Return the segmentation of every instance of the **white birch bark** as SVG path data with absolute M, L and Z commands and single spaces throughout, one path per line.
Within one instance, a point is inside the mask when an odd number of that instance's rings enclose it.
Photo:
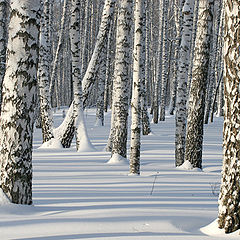
M 193 168 L 202 168 L 202 154 L 203 132 L 204 111 L 205 105 L 205 97 L 207 85 L 208 70 L 209 62 L 210 46 L 212 34 L 213 3 L 213 0 L 199 0 L 199 12 L 198 25 L 193 66 L 192 81 L 190 91 L 187 124 L 186 137 L 185 160 L 191 163 Z
M 213 101 L 214 91 L 217 87 L 216 82 L 216 71 L 218 48 L 217 43 L 218 45 L 218 41 L 220 26 L 220 21 L 221 15 L 222 1 L 220 0 L 214 2 L 214 8 L 213 27 L 213 36 L 212 40 L 210 61 L 208 81 L 208 88 L 206 100 L 206 107 L 204 119 L 205 119 L 203 123 L 208 124 L 209 117 Z
M 163 46 L 163 42 L 164 22 L 165 18 L 164 11 L 164 0 L 160 0 L 159 3 L 159 40 L 157 54 L 157 58 L 158 60 L 156 66 L 156 75 L 154 86 L 153 109 L 153 123 L 157 124 L 159 119 L 159 110 L 160 98 L 162 79 L 162 61 L 163 52 L 162 50 Z
M 188 69 L 189 65 L 191 41 L 192 35 L 193 14 L 194 0 L 186 0 L 183 7 L 182 12 L 183 17 L 182 34 L 179 53 L 178 71 L 177 78 L 177 82 L 178 84 L 177 89 L 176 110 L 176 114 L 175 119 L 176 119 L 175 142 L 175 162 L 176 166 L 182 165 L 184 161 L 185 142 L 187 111 L 186 105 L 187 101 L 187 91 Z
M 40 0 L 15 0 L 10 2 L 11 14 L 9 26 L 9 34 L 7 52 L 6 72 L 3 83 L 3 93 L 2 110 L 0 122 L 0 142 L 1 172 L 1 187 L 3 191 L 7 196 L 11 202 L 18 204 L 32 204 L 32 142 L 33 134 L 34 114 L 36 102 L 37 69 L 39 24 L 40 8 Z
M 107 41 L 105 40 L 107 39 L 110 27 L 110 23 L 113 17 L 114 9 L 115 4 L 116 0 L 106 0 L 105 3 L 102 16 L 101 25 L 100 25 L 98 34 L 93 53 L 85 74 L 84 75 L 82 85 L 83 83 L 83 103 L 84 107 L 92 86 L 95 80 L 95 75 L 98 70 L 101 63 L 101 61 L 105 61 L 105 59 L 101 59 L 100 56 L 102 50 Z
M 45 0 L 43 7 L 43 15 L 41 18 L 39 49 L 38 77 L 39 98 L 40 104 L 40 111 L 41 125 L 43 138 L 43 142 L 46 142 L 53 138 L 53 120 L 51 107 L 50 102 L 50 94 L 49 90 L 50 76 L 50 63 L 51 47 L 49 39 L 49 32 L 50 28 L 49 23 L 49 0 Z
M 161 87 L 160 102 L 160 106 L 159 121 L 165 121 L 165 116 L 166 100 L 168 76 L 167 71 L 168 73 L 168 58 L 171 56 L 168 56 L 169 43 L 168 36 L 168 28 L 169 24 L 168 21 L 169 21 L 168 17 L 168 13 L 169 9 L 168 10 L 169 4 L 169 0 L 164 0 L 163 11 L 164 18 L 163 27 L 163 42 L 162 51 L 163 49 L 162 55 L 162 59 L 160 60 L 159 58 L 159 61 L 162 61 L 162 73 L 161 71 L 162 76 Z
M 7 12 L 8 0 L 0 0 L 0 105 L 1 107 L 2 95 L 2 83 L 4 78 L 6 67 L 6 56 L 7 38 Z
M 56 50 L 55 55 L 53 62 L 51 77 L 50 88 L 50 95 L 53 96 L 54 90 L 55 89 L 56 93 L 56 97 L 57 105 L 59 102 L 59 98 L 58 100 L 59 95 L 58 93 L 58 89 L 57 85 L 58 85 L 56 78 L 57 80 L 57 74 L 58 66 L 62 52 L 63 48 L 65 33 L 64 29 L 65 30 L 67 19 L 67 12 L 69 5 L 69 0 L 64 0 L 63 11 L 61 22 L 60 33 Z
M 181 32 L 182 24 L 182 17 L 183 19 L 182 12 L 183 5 L 185 1 L 186 0 L 174 0 L 173 5 L 174 3 L 174 18 L 175 28 L 175 38 L 173 42 L 174 50 L 174 62 L 172 78 L 172 87 L 171 100 L 169 110 L 170 115 L 173 115 L 176 107 L 177 95 L 177 89 L 178 81 L 177 83 L 178 73 L 179 51 L 180 51 L 181 36 L 182 30 Z
M 72 0 L 71 9 L 71 17 L 70 36 L 71 44 L 72 66 L 72 77 L 74 93 L 73 110 L 74 126 L 76 130 L 76 143 L 77 151 L 82 150 L 81 144 L 86 144 L 86 139 L 89 144 L 89 140 L 83 114 L 82 90 L 82 86 L 80 66 L 81 66 L 80 53 L 80 0 Z
M 129 76 L 130 54 L 130 38 L 131 30 L 132 8 L 132 4 L 133 4 L 131 0 L 124 0 L 120 2 L 118 14 L 117 24 L 116 45 L 116 52 L 115 67 L 113 87 L 113 96 L 114 126 L 114 130 L 112 142 L 112 155 L 117 154 L 125 158 L 126 158 L 127 129 L 129 94 Z
M 143 57 L 143 44 L 144 40 L 143 35 L 143 17 L 145 9 L 145 0 L 135 0 L 134 21 L 134 26 L 135 24 L 134 34 L 133 59 L 133 81 L 132 92 L 131 109 L 132 115 L 131 130 L 130 153 L 130 174 L 135 174 L 140 175 L 140 144 L 141 122 L 141 87 L 143 80 L 144 82 L 143 76 L 144 78 L 143 71 L 144 64 Z
M 240 2 L 237 0 L 233 0 L 229 1 L 225 0 L 225 24 L 224 47 L 224 89 L 225 93 L 224 96 L 225 101 L 224 114 L 224 126 L 223 133 L 224 137 L 223 142 L 223 159 L 222 178 L 219 199 L 219 207 L 218 220 L 219 228 L 224 229 L 226 233 L 230 233 L 240 229 L 240 213 L 239 209 L 240 201 L 240 150 L 240 135 L 239 131 L 240 121 L 240 78 L 240 57 L 239 53 L 240 45 L 239 37 L 240 23 L 239 21 L 240 17 Z

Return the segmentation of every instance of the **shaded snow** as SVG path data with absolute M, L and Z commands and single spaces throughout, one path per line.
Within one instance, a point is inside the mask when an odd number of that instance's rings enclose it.
M 203 159 L 203 172 L 175 169 L 174 154 L 174 135 L 175 117 L 166 118 L 166 122 L 151 125 L 154 135 L 142 136 L 141 153 L 141 175 L 137 177 L 128 176 L 129 168 L 128 164 L 105 164 L 111 157 L 109 152 L 102 151 L 106 145 L 110 127 L 110 113 L 106 113 L 106 124 L 102 127 L 94 127 L 95 119 L 95 109 L 89 109 L 86 123 L 90 139 L 96 150 L 92 152 L 76 152 L 75 139 L 70 149 L 38 149 L 42 142 L 40 129 L 35 129 L 34 137 L 33 168 L 33 198 L 34 206 L 22 206 L 10 205 L 0 206 L 0 222 L 1 240 L 17 239 L 46 240 L 80 239 L 89 240 L 200 240 L 229 240 L 229 235 L 222 234 L 217 236 L 209 232 L 201 232 L 200 229 L 213 221 L 217 216 L 218 198 L 212 191 L 211 183 L 219 183 L 222 159 L 222 118 L 216 119 L 214 123 L 206 127 L 206 136 L 204 140 Z M 61 124 L 62 119 L 61 109 L 54 114 L 55 123 Z M 232 237 L 239 240 L 239 236 Z

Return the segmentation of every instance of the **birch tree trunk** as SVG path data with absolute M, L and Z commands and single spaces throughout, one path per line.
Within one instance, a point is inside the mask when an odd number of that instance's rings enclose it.
M 106 0 L 105 3 L 102 16 L 101 25 L 100 25 L 98 34 L 93 53 L 82 82 L 83 86 L 83 105 L 85 106 L 88 96 L 91 91 L 91 87 L 92 87 L 95 80 L 95 76 L 98 71 L 100 65 L 102 61 L 106 60 L 99 57 L 103 48 L 107 46 L 104 45 L 107 43 L 106 39 L 107 39 L 110 27 L 110 24 L 114 14 L 114 8 L 116 0 Z
M 64 32 L 67 20 L 67 12 L 69 5 L 69 0 L 64 0 L 63 11 L 62 17 L 61 21 L 60 34 L 58 41 L 57 48 L 55 53 L 55 57 L 53 61 L 53 64 L 51 76 L 50 91 L 50 95 L 53 96 L 54 90 L 55 88 L 57 100 L 56 98 L 57 103 L 59 103 L 59 98 L 58 100 L 59 95 L 57 91 L 58 91 L 57 84 L 58 84 L 56 78 L 57 80 L 57 76 L 58 64 L 59 63 L 63 48 L 65 31 Z
M 50 28 L 49 23 L 49 0 L 44 0 L 44 8 L 43 15 L 41 18 L 40 34 L 39 51 L 38 75 L 39 100 L 40 102 L 40 113 L 42 133 L 43 138 L 43 142 L 49 141 L 53 136 L 53 123 L 52 112 L 50 102 L 50 94 L 49 90 L 50 76 L 50 65 L 51 47 L 49 39 L 49 32 Z
M 72 0 L 71 3 L 71 12 L 70 33 L 71 49 L 72 63 L 72 73 L 73 89 L 74 93 L 73 108 L 73 117 L 75 124 L 74 123 L 74 127 L 76 130 L 77 117 L 78 119 L 79 111 L 83 111 L 82 94 L 82 83 L 80 67 L 81 67 L 80 54 L 80 0 Z M 76 145 L 78 151 L 80 144 L 80 139 L 76 133 Z
M 193 66 L 192 81 L 190 91 L 187 124 L 186 139 L 185 160 L 191 163 L 193 168 L 202 168 L 202 154 L 203 132 L 204 111 L 205 105 L 205 96 L 207 85 L 208 71 L 210 46 L 212 33 L 213 4 L 213 0 L 199 0 L 199 11 L 198 26 L 196 38 L 196 43 Z
M 143 19 L 145 8 L 145 0 L 135 0 L 134 20 L 135 25 L 134 34 L 133 59 L 133 78 L 132 95 L 131 106 L 132 114 L 131 131 L 130 154 L 130 174 L 135 174 L 140 175 L 140 144 L 141 122 L 141 104 L 140 100 L 141 96 L 141 86 L 144 79 L 143 71 L 144 63 L 144 57 L 143 46 L 144 48 L 143 28 L 146 26 L 143 26 Z
M 182 165 L 184 161 L 185 141 L 187 115 L 186 102 L 187 104 L 187 86 L 189 61 L 190 57 L 190 52 L 192 33 L 193 14 L 194 0 L 186 0 L 182 11 L 183 17 L 183 21 L 182 34 L 179 53 L 178 73 L 177 78 L 178 85 L 177 88 L 176 114 L 176 120 L 175 145 L 175 162 L 176 166 Z
M 74 126 L 76 130 L 76 143 L 77 151 L 81 150 L 81 143 L 84 138 L 84 144 L 86 143 L 86 139 L 89 143 L 83 112 L 82 91 L 81 71 L 80 70 L 81 65 L 80 52 L 80 0 L 72 0 L 71 11 L 71 17 L 70 36 L 71 44 L 72 66 L 72 77 L 74 93 L 73 112 Z
M 21 204 L 32 204 L 32 142 L 33 134 L 34 114 L 36 102 L 37 69 L 38 37 L 39 32 L 40 0 L 15 0 L 10 3 L 11 12 L 7 53 L 6 72 L 3 83 L 3 91 L 2 112 L 0 122 L 0 138 L 1 178 L 1 187 L 4 192 L 12 203 Z
M 182 30 L 181 32 L 182 24 L 182 17 L 183 19 L 182 13 L 183 5 L 185 1 L 186 0 L 176 0 L 173 2 L 174 6 L 174 13 L 175 33 L 176 38 L 173 44 L 174 44 L 175 49 L 174 56 L 173 77 L 172 75 L 173 81 L 172 79 L 173 83 L 172 98 L 170 104 L 169 111 L 170 115 L 173 115 L 176 107 L 177 101 L 177 92 L 178 80 L 177 82 L 178 74 L 179 55 L 181 39 Z
M 7 38 L 7 8 L 8 4 L 7 1 L 9 0 L 0 0 L 0 106 L 1 108 L 2 96 L 2 83 L 4 78 L 6 67 L 6 56 Z
M 230 233 L 240 229 L 240 212 L 239 208 L 240 202 L 240 170 L 239 166 L 240 162 L 240 136 L 239 132 L 240 120 L 240 87 L 239 89 L 240 81 L 240 57 L 239 53 L 240 45 L 239 37 L 240 23 L 239 21 L 240 17 L 240 2 L 237 0 L 233 0 L 229 1 L 225 0 L 225 25 L 224 48 L 224 88 L 225 92 L 224 97 L 225 101 L 224 118 L 224 126 L 223 133 L 224 137 L 223 144 L 223 160 L 222 179 L 219 200 L 219 211 L 218 218 L 219 228 L 224 229 L 226 233 Z
M 128 110 L 129 96 L 129 76 L 130 54 L 130 38 L 131 30 L 132 8 L 132 0 L 122 0 L 119 7 L 117 23 L 116 46 L 116 52 L 115 67 L 113 87 L 113 96 L 114 126 L 114 130 L 112 144 L 112 155 L 117 154 L 125 158 L 126 158 L 127 131 Z
M 141 94 L 140 92 L 141 97 L 140 101 L 141 107 L 141 117 L 142 129 L 142 133 L 143 135 L 147 135 L 151 133 L 151 130 L 149 117 L 148 112 L 147 99 L 146 86 L 149 80 L 150 79 L 146 79 L 146 68 L 145 70 L 146 62 L 146 55 L 147 57 L 146 50 L 146 21 L 147 23 L 146 16 L 146 11 L 147 5 L 146 0 L 144 0 L 143 3 L 142 17 L 140 18 L 142 22 L 142 31 L 141 42 L 142 52 L 141 56 L 142 60 L 141 59 L 143 65 L 141 67 Z
M 162 54 L 163 42 L 164 22 L 165 17 L 164 10 L 164 1 L 166 0 L 160 0 L 159 3 L 159 41 L 157 53 L 157 60 L 158 58 L 156 69 L 156 77 L 154 85 L 154 89 L 153 108 L 153 123 L 157 124 L 159 119 L 159 108 L 160 98 L 161 88 L 160 86 L 162 82 Z
M 209 74 L 208 79 L 209 77 L 208 84 L 208 90 L 206 100 L 206 104 L 205 119 L 203 123 L 208 124 L 209 117 L 211 109 L 212 103 L 213 103 L 214 89 L 216 89 L 216 71 L 218 47 L 217 45 L 218 43 L 220 21 L 221 15 L 222 1 L 220 0 L 214 2 L 214 10 L 213 25 L 213 29 L 212 48 L 212 53 L 210 57 L 210 61 Z
M 165 121 L 165 117 L 166 99 L 167 86 L 168 78 L 168 73 L 167 75 L 168 69 L 168 58 L 169 58 L 171 54 L 168 54 L 169 45 L 168 34 L 168 28 L 169 24 L 168 23 L 169 19 L 168 18 L 168 14 L 169 0 L 164 0 L 163 11 L 164 18 L 163 27 L 163 44 L 162 48 L 163 50 L 162 55 L 162 59 L 158 61 L 162 61 L 162 75 L 160 100 L 160 112 L 159 121 Z

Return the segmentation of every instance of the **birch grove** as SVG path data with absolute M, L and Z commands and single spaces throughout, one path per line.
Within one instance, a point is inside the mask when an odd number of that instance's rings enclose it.
M 149 135 L 158 135 L 156 129 L 164 128 L 167 121 L 175 120 L 173 143 L 160 142 L 163 151 L 175 152 L 175 161 L 172 157 L 172 168 L 188 170 L 205 168 L 204 159 L 210 156 L 203 153 L 204 132 L 209 131 L 207 124 L 214 124 L 215 116 L 221 119 L 224 114 L 223 139 L 223 160 L 221 186 L 219 191 L 218 228 L 229 234 L 240 229 L 239 195 L 240 189 L 239 157 L 240 147 L 239 137 L 240 115 L 239 85 L 240 77 L 239 33 L 240 5 L 239 0 L 159 0 L 155 1 L 137 0 L 84 0 L 0 0 L 0 160 L 1 188 L 4 194 L 13 204 L 33 204 L 32 193 L 32 145 L 34 128 L 42 128 L 42 148 L 56 148 L 67 156 L 68 148 L 76 145 L 76 157 L 85 152 L 87 158 L 90 151 L 99 151 L 94 145 L 102 146 L 106 144 L 104 151 L 110 151 L 108 164 L 127 162 L 130 172 L 125 177 L 131 180 L 130 175 L 134 175 L 138 178 L 146 168 L 141 166 L 141 159 L 144 148 L 142 139 L 149 141 Z M 96 127 L 110 135 L 99 145 L 93 132 Z M 89 107 L 94 110 L 95 123 L 86 122 Z M 58 114 L 62 114 L 62 122 L 53 121 Z M 94 139 L 93 145 L 88 137 L 89 130 Z M 153 181 L 152 192 L 157 179 L 158 173 Z M 167 143 L 169 148 L 163 149 Z M 161 174 L 161 164 L 158 170 Z M 161 158 L 157 156 L 156 161 Z

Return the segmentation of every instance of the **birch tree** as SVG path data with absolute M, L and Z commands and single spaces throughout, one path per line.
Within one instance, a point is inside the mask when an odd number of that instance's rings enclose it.
M 2 84 L 5 73 L 6 55 L 7 34 L 7 14 L 8 0 L 0 0 L 0 107 L 2 98 L 1 93 L 2 95 Z
M 53 64 L 51 76 L 50 91 L 50 95 L 53 96 L 54 94 L 54 88 L 56 92 L 57 90 L 58 92 L 57 82 L 56 80 L 57 76 L 58 64 L 60 60 L 61 55 L 63 50 L 63 46 L 65 38 L 65 31 L 67 19 L 67 12 L 69 5 L 69 0 L 64 0 L 63 11 L 61 22 L 59 39 L 58 40 L 57 46 L 54 59 L 53 62 Z M 58 105 L 59 103 L 59 98 L 58 100 L 59 95 L 60 94 L 56 93 L 56 99 Z
M 74 125 L 76 132 L 76 146 L 78 151 L 81 150 L 81 145 L 83 139 L 85 144 L 87 140 L 89 146 L 90 142 L 88 136 L 84 119 L 83 111 L 82 92 L 82 83 L 80 67 L 81 67 L 80 52 L 80 0 L 72 0 L 71 9 L 71 16 L 70 37 L 71 43 L 72 65 L 72 77 L 74 93 L 73 109 L 73 113 Z
M 1 173 L 1 187 L 4 192 L 12 203 L 21 204 L 32 204 L 32 143 L 35 105 L 36 101 L 37 67 L 38 40 L 39 28 L 40 4 L 40 0 L 15 0 L 10 2 L 11 14 L 9 26 L 9 34 L 7 51 L 6 72 L 3 83 L 3 91 L 2 112 L 0 122 L 0 143 Z
M 168 58 L 170 58 L 171 54 L 172 53 L 168 54 L 169 45 L 168 34 L 168 30 L 169 22 L 168 24 L 169 18 L 168 20 L 169 4 L 169 0 L 164 0 L 163 7 L 163 13 L 164 17 L 163 26 L 163 38 L 162 55 L 162 59 L 159 59 L 159 61 L 162 61 L 162 71 L 161 73 L 162 75 L 160 101 L 160 109 L 159 120 L 161 121 L 165 121 L 165 115 L 166 101 L 166 97 L 168 78 L 168 73 L 167 75 L 168 69 Z
M 224 47 L 224 86 L 225 92 L 224 97 L 225 101 L 224 116 L 224 126 L 223 133 L 224 137 L 223 144 L 223 160 L 222 179 L 219 200 L 219 213 L 218 218 L 219 228 L 224 229 L 226 233 L 230 233 L 240 229 L 240 211 L 239 207 L 240 203 L 240 150 L 240 135 L 239 131 L 240 121 L 240 87 L 239 89 L 240 81 L 240 57 L 239 53 L 240 45 L 239 37 L 240 23 L 239 21 L 240 17 L 240 2 L 237 0 L 233 0 L 229 1 L 225 0 L 225 24 Z
M 132 17 L 132 0 L 124 0 L 119 3 L 118 17 L 117 22 L 116 45 L 116 52 L 115 67 L 113 87 L 113 116 L 114 120 L 112 122 L 114 125 L 114 130 L 112 142 L 112 155 L 116 154 L 126 158 L 127 131 L 128 112 L 129 94 L 129 74 L 130 52 L 131 21 Z
M 182 13 L 183 17 L 182 34 L 179 53 L 178 71 L 177 76 L 177 84 L 178 82 L 177 90 L 176 113 L 176 117 L 175 115 L 176 120 L 175 143 L 175 156 L 176 166 L 182 165 L 184 161 L 185 141 L 186 128 L 187 112 L 186 106 L 187 100 L 187 89 L 188 69 L 189 65 L 191 41 L 192 33 L 193 13 L 194 1 L 190 0 L 186 0 L 183 7 Z
M 208 70 L 210 46 L 212 33 L 213 2 L 213 0 L 199 0 L 199 11 L 198 26 L 197 30 L 195 50 L 193 66 L 192 81 L 190 91 L 188 111 L 187 125 L 186 138 L 185 161 L 189 161 L 192 165 L 193 168 L 202 168 L 202 154 L 203 132 L 204 111 L 205 105 L 205 95 L 207 86 Z
M 49 14 L 50 0 L 45 0 L 43 7 L 43 13 L 41 19 L 39 49 L 38 77 L 39 98 L 40 104 L 40 109 L 41 125 L 43 138 L 43 142 L 46 142 L 53 138 L 53 122 L 51 106 L 50 101 L 51 101 L 50 96 L 49 90 L 50 78 L 51 45 L 49 35 L 50 35 Z
M 107 46 L 104 45 L 107 43 L 106 39 L 107 39 L 110 27 L 110 24 L 114 14 L 114 8 L 116 0 L 106 0 L 105 3 L 103 11 L 102 18 L 97 38 L 92 56 L 87 68 L 86 72 L 84 75 L 82 83 L 83 85 L 83 103 L 85 107 L 86 102 L 92 87 L 95 80 L 95 76 L 98 71 L 100 65 L 102 61 L 106 60 L 99 57 L 103 48 Z
M 133 76 L 132 97 L 131 104 L 132 114 L 131 131 L 130 154 L 130 174 L 140 174 L 140 144 L 141 122 L 141 87 L 143 80 L 144 82 L 143 76 L 144 77 L 142 69 L 144 65 L 143 56 L 144 58 L 143 49 L 143 44 L 144 40 L 143 35 L 143 17 L 145 9 L 145 0 L 135 0 L 134 20 L 135 26 L 133 54 Z

